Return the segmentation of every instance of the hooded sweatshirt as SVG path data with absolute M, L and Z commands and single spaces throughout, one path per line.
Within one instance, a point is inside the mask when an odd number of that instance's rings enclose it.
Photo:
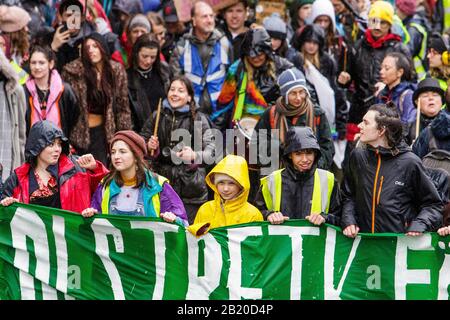
M 206 177 L 206 182 L 210 188 L 214 191 L 214 200 L 209 201 L 201 206 L 198 212 L 193 225 L 190 227 L 191 232 L 206 223 L 210 223 L 210 229 L 214 228 L 257 221 L 264 221 L 261 212 L 254 206 L 247 202 L 250 190 L 250 183 L 247 162 L 243 157 L 232 155 L 228 155 L 216 165 Z M 210 178 L 216 173 L 220 173 L 228 175 L 238 182 L 242 190 L 233 200 L 223 200 L 219 194 L 216 186 Z
M 317 17 L 324 15 L 329 17 L 333 25 L 333 30 L 336 30 L 336 21 L 334 8 L 330 0 L 316 0 L 312 5 L 312 9 L 311 14 L 308 19 L 308 23 L 309 22 L 313 24 Z

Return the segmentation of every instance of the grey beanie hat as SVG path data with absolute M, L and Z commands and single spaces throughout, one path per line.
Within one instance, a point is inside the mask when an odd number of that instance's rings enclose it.
M 287 28 L 286 24 L 281 18 L 280 14 L 278 13 L 272 13 L 272 15 L 268 17 L 266 17 L 263 21 L 263 25 L 264 27 L 267 31 L 271 38 L 277 38 L 275 39 L 285 40 L 287 37 Z
M 145 15 L 141 14 L 137 14 L 132 18 L 131 19 L 128 25 L 128 30 L 131 30 L 136 27 L 139 26 L 147 29 L 147 33 L 150 33 L 151 31 L 151 25 L 148 19 Z
M 287 103 L 287 97 L 290 91 L 301 86 L 307 93 L 309 97 L 310 95 L 309 91 L 306 85 L 306 81 L 305 76 L 301 71 L 296 68 L 293 68 L 283 71 L 278 78 L 278 87 L 279 85 L 281 95 L 285 97 Z

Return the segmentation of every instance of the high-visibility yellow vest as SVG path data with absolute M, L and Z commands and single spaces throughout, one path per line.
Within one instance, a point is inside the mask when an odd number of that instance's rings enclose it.
M 314 175 L 314 183 L 311 208 L 311 214 L 329 213 L 329 209 L 332 191 L 334 187 L 334 174 L 328 171 L 320 169 L 316 169 Z M 279 212 L 281 208 L 282 188 L 282 176 L 281 174 L 284 169 L 280 169 L 261 179 L 262 192 L 265 203 L 268 210 L 276 212 Z
M 105 214 L 109 214 L 110 191 L 110 183 L 108 186 L 104 187 L 103 195 L 101 205 L 102 213 Z M 153 206 L 156 216 L 159 217 L 160 215 L 160 200 L 159 193 L 157 193 L 151 198 Z M 165 182 L 168 182 L 168 179 L 162 176 L 158 175 L 157 174 L 158 180 L 158 184 L 162 187 Z
M 450 0 L 443 0 L 444 19 L 443 29 L 443 33 L 446 29 L 450 28 Z
M 24 85 L 28 79 L 29 75 L 26 71 L 19 66 L 14 60 L 11 60 L 10 65 L 11 65 L 13 69 L 19 77 L 19 83 L 20 85 Z
M 425 60 L 427 52 L 427 45 L 428 35 L 424 27 L 418 24 L 413 22 L 411 26 L 417 29 L 422 36 L 421 48 L 418 55 L 414 56 L 413 59 L 414 67 L 417 74 L 418 80 L 426 76 L 426 71 L 422 61 L 426 61 Z M 404 44 L 408 44 L 410 40 L 410 35 L 406 27 L 401 22 L 401 27 L 405 35 Z

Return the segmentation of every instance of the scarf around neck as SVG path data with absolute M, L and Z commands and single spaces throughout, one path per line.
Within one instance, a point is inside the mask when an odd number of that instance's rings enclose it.
M 365 33 L 365 37 L 367 41 L 367 42 L 372 48 L 377 49 L 383 46 L 383 44 L 389 40 L 394 40 L 400 42 L 401 40 L 400 36 L 390 33 L 380 38 L 376 39 L 373 37 L 370 29 L 367 29 Z
M 283 101 L 283 97 L 279 97 L 276 102 L 275 108 L 277 121 L 275 121 L 276 128 L 280 129 L 280 140 L 283 145 L 285 140 L 286 133 L 289 127 L 287 121 L 287 117 L 293 118 L 292 125 L 295 125 L 299 117 L 306 113 L 306 120 L 307 126 L 311 127 L 314 132 L 316 131 L 314 125 L 314 112 L 312 103 L 307 99 L 304 100 L 302 104 L 298 107 L 293 106 L 289 104 L 285 104 Z

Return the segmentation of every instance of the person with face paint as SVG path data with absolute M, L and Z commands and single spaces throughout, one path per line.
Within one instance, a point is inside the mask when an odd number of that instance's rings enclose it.
M 247 164 L 246 160 L 242 157 L 234 155 L 228 155 L 216 165 L 206 177 L 206 182 L 210 188 L 214 191 L 214 200 L 206 202 L 199 209 L 194 222 L 188 229 L 195 235 L 199 236 L 214 228 L 259 221 L 263 221 L 263 217 L 258 209 L 248 202 L 247 202 L 250 190 L 250 183 Z
M 90 154 L 79 157 L 69 155 L 69 145 L 68 140 L 60 129 L 50 121 L 44 120 L 34 124 L 30 131 L 25 148 L 25 154 L 26 162 L 15 170 L 5 183 L 1 205 L 6 206 L 16 202 L 46 206 L 80 213 L 90 205 L 92 195 L 101 179 L 109 172 L 106 168 Z
M 395 109 L 392 105 L 377 104 L 370 107 L 359 126 L 361 131 L 360 138 L 361 147 L 356 147 L 349 157 L 348 169 L 344 177 L 343 189 L 341 226 L 345 235 L 353 238 L 360 232 L 378 233 L 382 232 L 403 233 L 410 236 L 417 236 L 427 232 L 435 231 L 441 226 L 443 203 L 435 186 L 427 174 L 419 158 L 413 154 L 402 138 L 402 124 Z
M 317 168 L 318 161 L 321 156 L 321 151 L 311 127 L 292 127 L 288 130 L 286 144 L 283 154 L 284 169 L 280 169 L 261 179 L 261 186 L 256 199 L 256 204 L 263 214 L 266 220 L 273 224 L 280 224 L 289 219 L 306 219 L 317 225 L 327 222 L 332 224 L 339 225 L 339 216 L 340 212 L 339 201 L 339 185 L 331 172 Z
M 60 72 L 62 72 L 64 66 L 80 57 L 80 52 L 79 48 L 84 38 L 86 37 L 95 31 L 95 26 L 85 19 L 83 4 L 78 0 L 63 0 L 58 7 L 57 18 L 59 24 L 55 28 L 55 32 L 51 34 L 51 38 L 48 44 L 55 53 L 57 58 L 56 61 L 56 69 Z
M 400 52 L 410 59 L 412 59 L 408 49 L 401 41 L 400 36 L 393 34 L 391 29 L 394 21 L 394 10 L 392 6 L 389 2 L 379 0 L 372 3 L 368 17 L 368 28 L 365 32 L 363 37 L 356 42 L 348 57 L 348 70 L 339 74 L 337 81 L 339 85 L 347 88 L 354 82 L 354 92 L 351 98 L 351 104 L 348 116 L 347 129 L 347 143 L 345 163 L 354 145 L 355 136 L 359 131 L 358 125 L 369 108 L 375 101 L 377 88 L 374 85 L 380 81 L 380 70 L 382 62 L 387 53 L 394 52 Z

